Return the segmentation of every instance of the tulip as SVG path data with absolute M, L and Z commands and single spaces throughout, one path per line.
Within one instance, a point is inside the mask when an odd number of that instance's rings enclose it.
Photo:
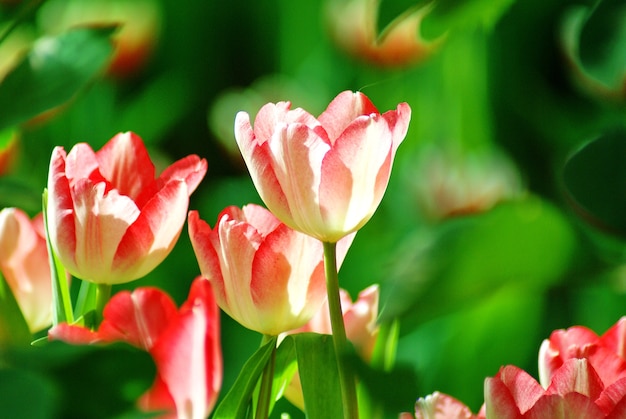
M 596 333 L 585 327 L 579 326 L 572 327 L 566 330 L 557 330 L 552 333 L 549 339 L 544 340 L 541 346 L 539 356 L 539 376 L 541 384 L 545 387 L 549 384 L 554 374 L 568 358 L 586 358 L 600 377 L 603 383 L 607 386 L 626 377 L 626 317 L 623 317 L 600 338 Z
M 379 285 L 372 285 L 359 293 L 358 299 L 354 303 L 346 290 L 340 290 L 341 305 L 347 338 L 353 345 L 358 354 L 366 361 L 371 360 L 379 329 L 377 322 L 379 297 Z M 325 301 L 319 311 L 310 319 L 308 323 L 300 328 L 290 331 L 286 334 L 293 334 L 310 332 L 322 334 L 332 334 L 331 322 L 329 312 L 328 301 Z M 297 373 L 285 389 L 285 397 L 294 405 L 304 411 L 304 401 L 299 377 Z
M 0 213 L 0 270 L 7 282 L 32 333 L 39 331 L 49 326 L 52 321 L 52 294 L 51 275 L 48 260 L 48 255 L 43 226 L 43 218 L 40 214 L 32 220 L 22 210 L 15 208 L 5 208 Z
M 187 213 L 190 195 L 203 179 L 207 169 L 206 161 L 193 154 L 172 164 L 156 180 L 154 166 L 141 139 L 132 132 L 116 134 L 99 152 L 94 152 L 87 144 L 81 143 L 74 146 L 68 154 L 60 147 L 53 149 L 48 180 L 47 224 L 52 247 L 67 270 L 74 276 L 99 284 L 125 283 L 144 276 L 156 267 L 169 254 L 181 232 Z
M 339 94 L 317 119 L 301 108 L 290 110 L 290 102 L 268 103 L 259 110 L 252 129 L 248 113 L 238 112 L 235 122 L 235 137 L 256 188 L 266 205 L 279 219 L 290 227 L 326 242 L 332 243 L 361 228 L 372 216 L 379 204 L 387 186 L 395 153 L 407 132 L 411 111 L 407 103 L 400 103 L 396 110 L 381 114 L 364 94 L 346 91 Z
M 503 419 L 531 418 L 535 419 L 563 419 L 582 418 L 586 419 L 603 418 L 621 418 L 626 416 L 626 379 L 622 379 L 606 387 L 587 358 L 569 358 L 555 372 L 549 385 L 546 390 L 533 378 L 524 371 L 514 366 L 503 367 L 496 376 L 485 381 L 485 403 L 487 417 Z
M 378 30 L 378 19 L 380 0 L 328 0 L 326 18 L 331 37 L 336 44 L 342 49 L 355 57 L 382 67 L 399 67 L 417 63 L 423 61 L 433 53 L 442 42 L 444 37 L 431 41 L 426 40 L 419 35 L 422 21 L 431 10 L 432 6 L 426 6 L 411 10 L 397 17 L 379 35 Z
M 218 304 L 228 315 L 249 329 L 271 336 L 303 326 L 319 310 L 326 297 L 322 244 L 311 237 L 293 230 L 282 223 L 270 212 L 261 206 L 251 204 L 240 208 L 232 206 L 223 210 L 214 229 L 201 219 L 196 211 L 190 211 L 188 219 L 189 234 L 202 275 L 212 283 Z M 340 252 L 345 256 L 349 243 L 344 240 L 345 246 Z
M 400 419 L 485 419 L 485 413 L 483 409 L 478 415 L 474 415 L 468 407 L 458 400 L 448 395 L 439 392 L 436 392 L 424 398 L 419 398 L 415 405 L 415 414 L 405 413 L 400 414 Z
M 163 417 L 198 419 L 207 417 L 215 405 L 222 381 L 222 361 L 219 337 L 219 312 L 209 283 L 204 278 L 197 278 L 192 284 L 188 298 L 178 311 L 170 296 L 155 288 L 145 287 L 136 289 L 132 292 L 124 291 L 115 294 L 105 307 L 103 320 L 98 330 L 94 331 L 79 326 L 62 323 L 49 330 L 49 340 L 60 340 L 74 344 L 109 343 L 119 341 L 126 342 L 150 353 L 156 365 L 157 375 L 151 388 L 139 398 L 138 404 L 145 411 L 163 410 L 168 413 Z

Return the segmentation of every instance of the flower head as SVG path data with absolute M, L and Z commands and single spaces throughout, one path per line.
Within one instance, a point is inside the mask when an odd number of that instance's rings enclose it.
M 139 400 L 139 406 L 145 411 L 165 410 L 168 418 L 202 419 L 206 417 L 215 405 L 222 381 L 222 359 L 220 343 L 219 311 L 209 283 L 204 278 L 197 278 L 192 284 L 188 298 L 179 310 L 169 296 L 158 289 L 148 287 L 138 288 L 132 292 L 123 291 L 114 295 L 104 309 L 104 320 L 96 332 L 81 327 L 62 323 L 49 330 L 49 338 L 75 344 L 106 343 L 120 341 L 128 343 L 150 353 L 156 365 L 157 375 L 152 386 Z
M 395 153 L 407 132 L 411 111 L 406 103 L 399 104 L 396 110 L 381 114 L 364 94 L 346 91 L 339 94 L 317 119 L 301 108 L 291 110 L 289 102 L 270 103 L 263 106 L 256 116 L 253 129 L 247 112 L 238 112 L 235 123 L 235 136 L 255 186 L 266 205 L 279 219 L 290 227 L 326 242 L 334 242 L 359 229 L 370 219 L 380 202 L 387 186 Z
M 311 237 L 293 230 L 282 223 L 270 212 L 261 206 L 250 204 L 242 208 L 228 207 L 219 215 L 217 225 L 213 229 L 194 211 L 189 212 L 189 234 L 203 276 L 210 280 L 214 288 L 219 306 L 229 315 L 247 328 L 271 336 L 302 326 L 318 311 L 326 297 L 322 244 Z M 339 246 L 340 261 L 347 250 L 347 246 Z
M 188 209 L 189 197 L 203 178 L 207 169 L 206 161 L 193 154 L 174 163 L 155 179 L 155 168 L 141 139 L 132 132 L 116 134 L 99 152 L 94 152 L 87 144 L 81 143 L 74 146 L 67 155 L 61 146 L 53 149 L 48 180 L 47 224 L 52 247 L 68 271 L 79 278 L 98 283 L 124 283 L 144 276 L 162 262 L 172 249 L 182 229 Z

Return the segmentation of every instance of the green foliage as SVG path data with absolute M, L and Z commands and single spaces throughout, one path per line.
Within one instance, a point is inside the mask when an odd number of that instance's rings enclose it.
M 565 185 L 578 213 L 596 227 L 626 239 L 626 200 L 622 191 L 626 191 L 626 172 L 623 159 L 626 154 L 626 132 L 622 130 L 617 130 L 605 134 L 584 146 L 570 157 L 564 168 L 563 175 Z
M 0 107 L 3 111 L 0 115 L 0 128 L 4 128 L 22 123 L 35 116 L 66 102 L 87 85 L 107 62 L 112 52 L 112 47 L 109 37 L 112 32 L 112 28 L 98 29 L 78 29 L 53 37 L 45 37 L 38 40 L 25 58 L 0 84 Z

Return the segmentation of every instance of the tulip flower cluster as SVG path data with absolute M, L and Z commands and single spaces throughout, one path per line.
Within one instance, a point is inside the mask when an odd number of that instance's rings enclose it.
M 456 418 L 494 418 L 511 419 L 534 418 L 556 419 L 579 418 L 626 418 L 626 353 L 624 345 L 626 341 L 626 316 L 622 318 L 603 335 L 599 336 L 587 328 L 580 326 L 555 331 L 542 343 L 539 353 L 539 382 L 522 369 L 510 365 L 502 367 L 496 376 L 485 379 L 485 403 L 477 415 L 473 415 L 470 409 L 461 402 L 448 395 L 437 392 L 417 401 L 415 408 L 415 419 Z M 408 413 L 402 413 L 401 419 L 413 417 Z
M 216 405 L 223 378 L 218 307 L 244 326 L 263 335 L 262 348 L 269 347 L 272 355 L 262 364 L 263 374 L 255 406 L 257 418 L 267 417 L 272 405 L 274 362 L 280 343 L 303 334 L 331 335 L 345 417 L 357 418 L 356 377 L 344 361 L 349 339 L 365 362 L 371 359 L 378 335 L 378 286 L 364 290 L 355 303 L 339 286 L 337 272 L 358 230 L 371 218 L 385 193 L 396 151 L 407 132 L 411 110 L 405 102 L 382 115 L 365 95 L 346 91 L 338 95 L 318 118 L 301 109 L 291 109 L 288 101 L 264 105 L 256 116 L 253 128 L 247 113 L 239 113 L 235 120 L 235 137 L 259 194 L 269 209 L 253 204 L 223 209 L 213 229 L 196 210 L 189 211 L 189 197 L 199 185 L 207 170 L 207 161 L 194 155 L 178 160 L 158 175 L 142 139 L 132 132 L 117 134 L 97 152 L 85 143 L 76 144 L 69 152 L 58 146 L 52 151 L 43 214 L 32 221 L 18 209 L 4 209 L 0 214 L 0 268 L 17 306 L 32 333 L 52 325 L 46 339 L 78 345 L 104 345 L 121 341 L 149 353 L 157 369 L 153 385 L 137 401 L 137 407 L 147 412 L 163 411 L 164 417 L 201 418 L 211 414 Z M 149 274 L 169 255 L 181 233 L 184 222 L 188 219 L 189 235 L 201 275 L 193 281 L 187 300 L 179 308 L 163 290 L 145 286 L 113 293 L 112 286 L 133 281 Z M 305 411 L 305 401 L 297 374 L 284 394 Z M 69 277 L 77 278 L 81 288 L 79 300 L 72 302 Z M 231 413 L 219 412 L 217 417 L 230 417 Z

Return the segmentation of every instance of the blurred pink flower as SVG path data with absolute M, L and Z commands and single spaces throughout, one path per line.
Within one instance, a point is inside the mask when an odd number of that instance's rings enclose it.
M 174 163 L 155 179 L 155 168 L 141 139 L 132 132 L 117 134 L 96 153 L 85 143 L 76 144 L 67 155 L 62 147 L 56 147 L 52 153 L 48 182 L 47 222 L 52 247 L 67 270 L 76 277 L 96 283 L 116 284 L 132 281 L 147 274 L 163 261 L 173 248 L 185 222 L 190 196 L 202 180 L 207 170 L 207 161 L 193 154 Z
M 32 220 L 22 210 L 15 208 L 4 208 L 0 213 L 0 270 L 7 282 L 32 333 L 39 331 L 49 326 L 52 322 L 52 292 L 51 275 L 43 225 L 43 218 L 40 214 Z
M 448 395 L 438 392 L 437 392 L 423 398 L 419 398 L 415 405 L 415 414 L 407 413 L 400 414 L 399 419 L 484 419 L 485 415 L 484 408 L 480 411 L 478 415 L 474 415 L 468 407 L 456 399 Z
M 366 361 L 371 360 L 379 329 L 377 322 L 379 298 L 379 285 L 372 285 L 359 293 L 358 299 L 354 303 L 346 290 L 340 290 L 341 305 L 347 338 L 354 346 L 358 354 Z M 328 303 L 326 300 L 321 308 L 311 319 L 308 323 L 300 328 L 288 332 L 284 335 L 311 332 L 325 334 L 332 334 Z M 304 410 L 304 402 L 301 385 L 297 372 L 291 381 L 285 389 L 284 395 L 294 405 Z
M 422 19 L 430 12 L 432 7 L 427 5 L 419 8 L 413 8 L 397 17 L 379 34 L 378 29 L 378 17 L 381 0 L 328 0 L 327 5 L 326 19 L 331 37 L 338 46 L 351 55 L 362 60 L 384 67 L 399 67 L 417 63 L 423 61 L 433 53 L 443 40 L 444 37 L 431 41 L 422 38 L 420 32 Z
M 188 298 L 178 311 L 170 297 L 159 289 L 147 287 L 137 288 L 133 292 L 123 291 L 115 294 L 105 307 L 103 314 L 104 319 L 97 331 L 90 331 L 84 327 L 62 323 L 49 330 L 49 340 L 59 340 L 74 344 L 90 344 L 123 341 L 150 353 L 156 365 L 157 375 L 152 387 L 140 398 L 138 404 L 145 411 L 166 410 L 165 418 L 199 419 L 207 417 L 214 407 L 222 384 L 223 369 L 220 341 L 219 311 L 209 282 L 203 278 L 197 278 L 192 284 Z
M 247 112 L 238 112 L 235 123 L 235 137 L 257 190 L 268 208 L 283 222 L 294 229 L 326 242 L 334 242 L 359 229 L 370 219 L 380 202 L 387 186 L 395 153 L 407 132 L 411 111 L 407 103 L 400 103 L 396 110 L 381 114 L 364 94 L 345 91 L 337 96 L 317 119 L 301 108 L 290 110 L 290 102 L 269 103 L 262 107 L 256 116 L 253 129 Z
M 201 219 L 196 211 L 189 212 L 189 235 L 203 276 L 209 279 L 214 288 L 219 306 L 230 316 L 247 328 L 271 336 L 299 327 L 311 319 L 325 300 L 326 292 L 322 244 L 311 237 L 291 229 L 281 222 L 269 211 L 261 206 L 251 204 L 240 208 L 232 206 L 223 210 L 214 229 Z M 338 246 L 338 257 L 341 262 L 352 239 L 351 235 Z

